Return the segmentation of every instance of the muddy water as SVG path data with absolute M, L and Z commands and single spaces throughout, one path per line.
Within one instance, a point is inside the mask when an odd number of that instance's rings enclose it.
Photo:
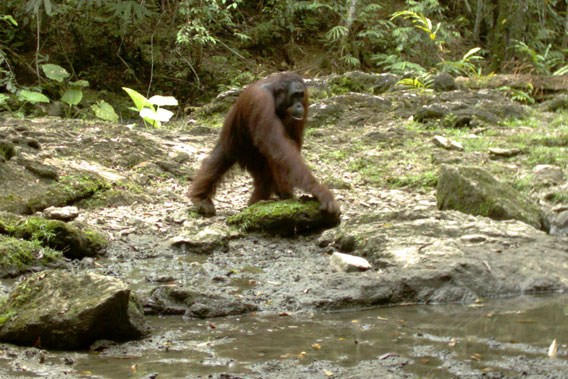
M 470 305 L 406 306 L 351 312 L 310 315 L 255 315 L 209 320 L 189 320 L 182 317 L 150 317 L 154 332 L 152 338 L 111 347 L 96 353 L 43 352 L 37 349 L 0 345 L 0 373 L 7 377 L 61 377 L 140 378 L 144 377 L 171 378 L 202 376 L 225 377 L 270 377 L 262 367 L 262 363 L 291 361 L 297 366 L 306 366 L 319 362 L 319 377 L 325 377 L 332 373 L 337 377 L 350 377 L 349 372 L 365 362 L 388 362 L 394 358 L 399 361 L 391 368 L 395 376 L 426 377 L 486 376 L 493 377 L 532 375 L 550 377 L 568 377 L 568 368 L 565 345 L 568 341 L 568 295 L 540 297 L 526 297 L 486 302 Z M 557 358 L 548 358 L 548 349 L 555 338 L 558 342 Z

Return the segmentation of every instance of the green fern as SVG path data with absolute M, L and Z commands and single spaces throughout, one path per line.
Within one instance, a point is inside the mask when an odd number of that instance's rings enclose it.
M 349 31 L 346 27 L 341 25 L 337 25 L 329 30 L 326 34 L 326 39 L 331 42 L 336 42 L 340 40 L 347 35 Z

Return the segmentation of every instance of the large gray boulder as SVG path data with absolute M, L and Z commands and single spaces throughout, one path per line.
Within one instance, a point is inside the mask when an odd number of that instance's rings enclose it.
M 517 220 L 522 221 L 538 229 L 548 230 L 549 226 L 542 213 L 531 200 L 517 191 L 513 187 L 494 178 L 490 173 L 483 169 L 475 167 L 468 167 L 462 166 L 458 167 L 443 165 L 440 170 L 437 188 L 437 205 L 440 210 L 456 210 L 468 214 L 485 216 L 497 220 Z
M 88 348 L 95 341 L 101 339 L 120 341 L 136 339 L 148 334 L 150 330 L 145 321 L 141 309 L 126 284 L 115 278 L 92 273 L 73 274 L 55 271 L 44 271 L 33 275 L 19 284 L 5 301 L 0 306 L 0 341 L 22 345 L 68 350 Z
M 241 230 L 247 232 L 261 231 L 270 234 L 285 236 L 291 236 L 302 233 L 307 233 L 336 226 L 340 223 L 340 214 L 331 214 L 321 211 L 319 202 L 310 198 L 293 199 L 279 201 L 261 201 L 250 206 L 241 212 L 228 218 L 227 221 L 230 225 L 234 225 Z
M 258 310 L 257 306 L 242 301 L 237 298 L 233 298 L 212 293 L 204 293 L 180 287 L 157 287 L 151 293 L 149 297 L 145 302 L 144 307 L 146 314 L 174 315 L 184 315 L 188 317 L 201 318 L 210 318 L 244 314 L 253 312 Z

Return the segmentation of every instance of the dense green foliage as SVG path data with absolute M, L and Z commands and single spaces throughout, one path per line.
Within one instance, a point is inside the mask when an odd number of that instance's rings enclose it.
M 563 75 L 568 69 L 564 64 L 568 39 L 568 0 L 478 0 L 474 1 L 406 0 L 377 1 L 367 0 L 267 0 L 260 2 L 244 0 L 182 0 L 178 1 L 90 0 L 4 0 L 0 5 L 0 90 L 8 94 L 23 90 L 44 94 L 50 99 L 62 99 L 69 107 L 68 114 L 78 106 L 87 110 L 102 100 L 101 91 L 120 93 L 123 86 L 132 87 L 147 97 L 152 93 L 167 93 L 186 103 L 201 104 L 221 90 L 246 83 L 275 70 L 294 69 L 310 73 L 324 73 L 358 69 L 366 71 L 414 72 L 418 74 L 441 71 L 477 76 L 499 71 Z M 45 64 L 55 64 L 65 68 L 70 75 L 63 88 L 45 74 Z M 0 96 L 0 108 L 13 110 L 10 97 Z M 89 82 L 89 90 L 78 85 Z M 61 97 L 66 93 L 75 97 Z

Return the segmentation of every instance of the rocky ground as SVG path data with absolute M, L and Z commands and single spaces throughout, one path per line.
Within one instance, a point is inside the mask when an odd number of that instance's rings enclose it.
M 226 226 L 227 218 L 245 208 L 252 181 L 238 169 L 227 177 L 216 198 L 217 216 L 205 219 L 194 214 L 186 195 L 193 174 L 216 140 L 219 117 L 214 111 L 226 109 L 221 100 L 201 115 L 171 129 L 151 130 L 114 124 L 47 118 L 20 120 L 4 117 L 0 125 L 0 142 L 15 149 L 0 161 L 0 210 L 20 214 L 38 213 L 49 206 L 77 205 L 80 211 L 74 222 L 103 232 L 110 241 L 104 255 L 69 262 L 66 269 L 92 271 L 116 277 L 126 282 L 141 298 L 147 314 L 183 314 L 196 317 L 214 317 L 254 311 L 287 314 L 363 308 L 410 303 L 472 302 L 477 300 L 530 293 L 563 292 L 568 288 L 568 238 L 563 233 L 562 215 L 568 205 L 565 179 L 568 133 L 566 120 L 552 113 L 538 113 L 510 101 L 495 91 L 461 89 L 433 94 L 402 91 L 374 94 L 385 89 L 376 84 L 361 83 L 360 93 L 322 94 L 321 89 L 327 87 L 316 81 L 310 87 L 315 98 L 303 155 L 317 177 L 331 188 L 342 208 L 341 225 L 330 230 L 284 238 L 260 233 L 245 234 Z M 483 166 L 500 179 L 514 184 L 534 201 L 559 232 L 554 236 L 518 220 L 501 220 L 438 209 L 436 195 L 437 171 L 442 164 Z M 366 258 L 373 268 L 363 272 L 337 272 L 330 267 L 330 256 L 335 250 Z M 562 174 L 544 186 L 533 170 L 539 164 L 550 164 Z M 514 148 L 520 146 L 520 155 L 492 158 L 488 147 Z M 438 134 L 461 144 L 461 148 L 441 146 L 431 139 Z M 0 286 L 0 295 L 7 295 L 13 286 L 13 280 L 5 279 Z M 549 155 L 534 154 L 534 150 L 550 147 Z M 541 155 L 550 159 L 535 162 Z

